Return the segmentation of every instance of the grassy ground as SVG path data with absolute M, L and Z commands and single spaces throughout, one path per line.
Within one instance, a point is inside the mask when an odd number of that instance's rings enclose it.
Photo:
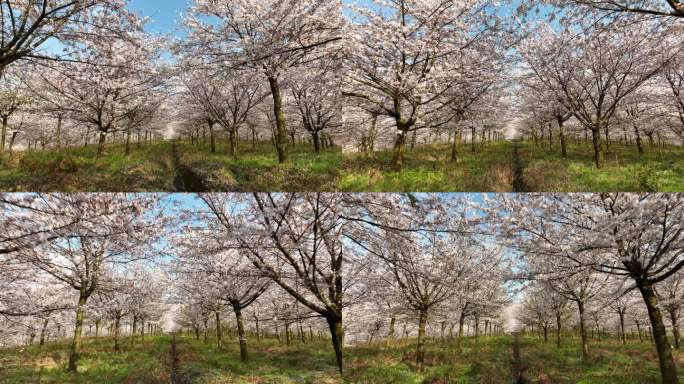
M 568 158 L 563 160 L 559 146 L 549 149 L 547 144 L 543 147 L 535 146 L 532 142 L 520 143 L 520 155 L 525 165 L 523 176 L 526 188 L 532 191 L 587 192 L 619 191 L 630 192 L 645 191 L 678 192 L 684 191 L 684 147 L 645 147 L 646 152 L 640 156 L 635 146 L 627 146 L 617 143 L 611 143 L 606 153 L 606 166 L 600 170 L 595 169 L 593 157 L 593 147 L 580 143 L 569 143 L 568 148 Z
M 450 161 L 450 148 L 446 145 L 426 145 L 407 152 L 404 171 L 396 172 L 390 167 L 392 151 L 379 151 L 372 158 L 362 154 L 344 154 L 335 148 L 314 156 L 309 146 L 299 145 L 292 148 L 290 164 L 279 165 L 270 143 L 260 143 L 254 150 L 249 143 L 242 143 L 238 160 L 227 156 L 227 144 L 219 141 L 217 153 L 211 154 L 208 145 L 192 145 L 187 142 L 177 143 L 174 154 L 172 142 L 157 142 L 125 155 L 122 146 L 108 147 L 104 156 L 96 161 L 94 148 L 77 148 L 61 151 L 38 151 L 15 155 L 14 160 L 5 159 L 0 166 L 0 191 L 175 191 L 185 184 L 185 191 L 207 190 L 224 191 L 314 191 L 390 192 L 411 191 L 419 192 L 470 191 L 508 192 L 521 187 L 528 191 L 684 191 L 684 147 L 647 148 L 647 153 L 640 156 L 634 148 L 613 143 L 606 156 L 607 166 L 600 170 L 594 169 L 591 147 L 580 143 L 570 143 L 568 159 L 561 159 L 559 148 L 538 147 L 531 143 L 500 142 L 478 147 L 476 152 L 472 152 L 469 145 L 461 145 L 459 161 Z M 517 144 L 519 160 L 514 158 L 514 148 Z
M 96 148 L 92 146 L 85 148 L 72 148 L 59 151 L 36 151 L 17 154 L 11 160 L 6 157 L 0 165 L 0 191 L 43 191 L 78 192 L 121 191 L 164 191 L 173 190 L 174 169 L 170 142 L 158 142 L 138 150 L 134 149 L 129 156 L 125 155 L 124 146 L 109 146 L 100 159 L 96 159 Z
M 648 342 L 631 342 L 623 346 L 616 340 L 591 341 L 591 361 L 582 364 L 578 341 L 565 340 L 561 349 L 557 349 L 552 341 L 547 343 L 531 337 L 520 339 L 520 362 L 513 364 L 514 337 L 508 336 L 464 340 L 460 353 L 455 341 L 430 340 L 426 345 L 426 368 L 421 374 L 416 371 L 414 363 L 414 342 L 398 342 L 391 348 L 382 343 L 352 347 L 345 349 L 345 380 L 339 378 L 330 344 L 325 341 L 296 342 L 289 347 L 271 339 L 258 342 L 250 338 L 250 361 L 244 364 L 240 362 L 237 342 L 225 342 L 224 348 L 218 349 L 212 339 L 208 344 L 188 336 L 177 337 L 178 375 L 171 381 L 171 336 L 148 338 L 134 346 L 126 344 L 123 352 L 116 354 L 111 351 L 111 343 L 107 338 L 95 343 L 91 338 L 86 343 L 79 373 L 75 375 L 66 373 L 66 344 L 51 344 L 41 350 L 34 348 L 0 351 L 0 383 L 135 383 L 210 384 L 228 383 L 243 384 L 297 384 L 301 383 L 398 384 L 507 384 L 513 382 L 520 366 L 528 383 L 540 383 L 540 377 L 553 384 L 646 384 L 659 382 L 659 372 L 654 347 Z M 680 368 L 684 362 L 684 353 L 675 352 Z M 679 373 L 684 380 L 684 371 Z
M 464 151 L 460 160 L 456 163 L 446 160 L 451 153 L 445 145 L 421 146 L 407 153 L 404 170 L 400 172 L 392 171 L 391 166 L 392 151 L 379 151 L 371 158 L 361 154 L 343 154 L 338 150 L 329 150 L 315 156 L 307 145 L 293 147 L 290 164 L 279 165 L 270 144 L 261 144 L 254 150 L 250 147 L 242 147 L 240 159 L 233 159 L 225 155 L 225 150 L 212 155 L 207 145 L 195 146 L 185 143 L 179 145 L 182 161 L 203 175 L 212 189 L 238 191 L 332 191 L 339 190 L 356 192 L 415 191 L 435 192 L 446 191 L 510 191 L 512 183 L 512 171 L 510 164 L 511 143 L 503 142 L 479 148 L 478 152 Z
M 0 384 L 39 383 L 79 384 L 92 383 L 104 384 L 125 383 L 169 383 L 168 361 L 170 357 L 170 339 L 166 337 L 147 338 L 143 341 L 138 340 L 134 347 L 127 341 L 120 353 L 113 353 L 113 341 L 103 338 L 99 340 L 87 339 L 84 344 L 84 351 L 79 361 L 78 375 L 66 372 L 68 360 L 68 343 L 50 343 L 41 348 L 34 346 L 26 348 L 7 350 L 0 350 Z

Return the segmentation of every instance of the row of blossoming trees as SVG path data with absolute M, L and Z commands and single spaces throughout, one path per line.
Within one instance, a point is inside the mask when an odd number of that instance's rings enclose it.
M 559 346 L 569 332 L 580 336 L 583 359 L 591 358 L 590 336 L 605 334 L 653 339 L 665 383 L 678 381 L 671 346 L 679 346 L 679 320 L 683 296 L 682 288 L 684 195 L 553 195 L 489 196 L 322 194 L 211 194 L 180 196 L 107 194 L 2 195 L 0 266 L 3 291 L 0 295 L 0 316 L 9 319 L 0 329 L 8 343 L 43 343 L 49 338 L 72 338 L 69 369 L 76 370 L 83 335 L 110 336 L 115 350 L 120 349 L 122 333 L 136 337 L 152 332 L 183 329 L 198 339 L 211 333 L 219 345 L 239 340 L 242 361 L 249 358 L 248 339 L 278 338 L 285 342 L 325 337 L 332 341 L 340 372 L 344 365 L 344 346 L 381 340 L 388 345 L 401 338 L 416 338 L 416 367 L 421 370 L 425 361 L 425 343 L 435 338 L 493 335 L 519 330 L 536 331 L 546 339 L 552 331 Z
M 425 143 L 450 143 L 450 159 L 458 160 L 463 142 L 485 142 L 518 135 L 538 141 L 547 139 L 567 156 L 567 142 L 584 138 L 593 147 L 597 166 L 602 167 L 607 145 L 621 140 L 643 153 L 646 138 L 651 145 L 680 143 L 684 129 L 681 16 L 664 13 L 646 17 L 650 13 L 628 12 L 631 2 L 619 0 L 624 12 L 587 1 L 553 4 L 525 1 L 518 10 L 504 13 L 485 1 L 403 0 L 374 0 L 358 5 L 338 0 L 238 1 L 226 3 L 198 0 L 191 5 L 182 23 L 186 33 L 181 37 L 162 39 L 144 32 L 145 21 L 129 11 L 125 1 L 64 2 L 53 2 L 55 13 L 41 14 L 40 2 L 28 1 L 30 12 L 23 12 L 19 6 L 3 2 L 3 11 L 37 24 L 35 30 L 25 31 L 3 18 L 2 97 L 0 109 L 3 125 L 1 151 L 11 151 L 17 142 L 24 148 L 75 146 L 97 141 L 99 155 L 107 142 L 124 143 L 128 153 L 132 141 L 143 142 L 159 136 L 181 136 L 194 143 L 206 142 L 214 153 L 224 141 L 228 155 L 239 156 L 241 142 L 270 142 L 280 162 L 287 162 L 293 145 L 307 141 L 316 152 L 334 145 L 371 154 L 378 149 L 393 148 L 393 166 L 401 169 L 406 149 Z

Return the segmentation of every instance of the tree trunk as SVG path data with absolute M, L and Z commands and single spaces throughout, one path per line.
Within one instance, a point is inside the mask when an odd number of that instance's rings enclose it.
M 672 329 L 675 347 L 678 351 L 680 348 L 680 338 L 678 320 L 678 316 L 677 311 L 673 310 L 669 311 L 670 318 L 672 325 Z
M 208 344 L 208 315 L 205 315 L 203 321 L 204 319 L 204 343 L 205 345 Z
M 287 132 L 285 118 L 282 103 L 282 97 L 277 77 L 272 76 L 268 78 L 273 100 L 274 114 L 276 122 L 276 133 L 275 142 L 278 155 L 279 163 L 287 163 L 289 156 L 287 137 Z
M 561 312 L 557 310 L 556 315 L 556 344 L 558 349 L 560 349 L 561 345 L 561 326 L 562 328 Z
M 425 330 L 427 319 L 427 310 L 421 309 L 419 312 L 418 335 L 416 353 L 416 360 L 418 371 L 421 372 L 423 371 L 424 361 L 424 344 Z
M 209 122 L 211 123 L 208 123 L 209 127 L 210 141 L 210 149 L 211 153 L 216 153 L 216 140 L 213 127 L 213 123 Z
M 133 316 L 133 321 L 131 327 L 131 334 L 132 344 L 135 344 L 135 342 L 136 328 L 137 324 L 138 316 L 136 315 Z
M 256 333 L 257 341 L 261 341 L 261 334 L 259 324 L 259 319 L 257 318 L 255 318 L 256 322 Z
M 244 324 L 242 315 L 241 310 L 239 306 L 234 305 L 233 307 L 236 318 L 237 324 L 238 333 L 240 349 L 240 356 L 241 362 L 246 362 L 248 359 L 247 342 L 245 333 L 244 328 Z
M 387 337 L 386 343 L 387 347 L 391 346 L 394 340 L 395 328 L 396 320 L 395 316 L 390 319 L 389 331 Z
M 288 346 L 292 345 L 291 344 L 291 336 L 289 327 L 290 325 L 291 324 L 287 323 L 285 325 L 286 344 Z
M 216 332 L 217 338 L 217 347 L 220 349 L 222 345 L 222 332 L 220 318 L 220 311 L 216 310 L 215 313 Z
M 558 119 L 559 128 L 559 132 L 561 147 L 562 157 L 566 159 L 568 155 L 567 151 L 567 147 L 566 138 L 564 130 L 563 123 L 562 119 Z
M 471 150 L 474 154 L 476 151 L 476 146 L 475 141 L 476 143 L 476 128 L 477 127 L 473 126 L 471 128 Z
M 601 140 L 601 136 L 600 127 L 595 127 L 591 129 L 592 133 L 593 144 L 594 150 L 594 158 L 596 167 L 599 169 L 603 168 L 604 164 L 604 153 Z
M 75 323 L 74 334 L 69 357 L 68 370 L 71 372 L 77 372 L 77 364 L 82 342 L 82 328 L 85 315 L 85 307 L 88 297 L 88 296 L 85 292 L 81 292 L 77 305 Z
M 126 155 L 130 154 L 131 150 L 131 128 L 132 127 L 128 126 L 126 131 L 125 148 L 125 153 Z
M 375 146 L 376 130 L 378 116 L 373 116 L 371 123 L 371 127 L 369 128 L 368 135 L 368 144 L 367 151 L 370 156 L 373 156 L 375 150 Z
M 462 311 L 459 317 L 459 327 L 458 334 L 457 345 L 460 351 L 460 349 L 464 331 L 465 315 L 463 311 Z
M 578 308 L 579 312 L 580 330 L 581 337 L 582 351 L 582 360 L 586 362 L 589 357 L 589 353 L 586 328 L 585 321 L 585 310 L 583 301 L 577 301 Z
M 328 323 L 331 335 L 333 347 L 336 355 L 336 360 L 340 374 L 341 376 L 343 372 L 343 354 L 344 332 L 341 316 L 337 315 L 331 315 L 326 318 Z
M 652 328 L 652 333 L 658 354 L 662 380 L 662 384 L 678 384 L 679 382 L 670 344 L 667 339 L 666 329 L 663 321 L 661 312 L 658 306 L 658 300 L 653 286 L 645 282 L 636 282 L 641 293 L 647 308 Z
M 237 133 L 235 128 L 234 128 L 229 129 L 230 152 L 231 157 L 232 157 L 236 160 L 238 156 L 237 154 L 238 144 L 237 137 Z
M 637 149 L 638 147 L 638 152 L 640 155 L 644 153 L 644 150 L 641 138 L 640 132 L 635 122 L 633 125 L 636 139 Z
M 314 146 L 314 151 L 316 154 L 320 153 L 321 149 L 321 143 L 319 133 L 318 131 L 312 131 L 311 133 L 312 137 L 312 141 Z
M 0 157 L 4 154 L 6 142 L 7 133 L 8 121 L 8 117 L 3 116 L 2 119 L 2 125 L 0 135 Z
M 100 131 L 99 141 L 98 144 L 97 153 L 96 157 L 99 159 L 103 153 L 106 140 L 106 132 Z
M 57 120 L 56 141 L 57 149 L 61 149 L 62 147 L 62 140 L 61 142 L 62 133 L 63 117 L 60 115 L 58 115 Z
M 121 316 L 120 314 L 116 314 L 115 318 L 114 333 L 114 351 L 119 353 L 120 349 L 119 341 L 120 331 L 120 324 Z
M 451 161 L 457 161 L 458 159 L 458 146 L 459 142 L 457 133 L 454 131 L 453 135 L 453 139 L 451 153 Z
M 404 161 L 404 156 L 406 137 L 406 132 L 400 130 L 397 134 L 394 147 L 394 153 L 392 163 L 392 165 L 395 171 L 401 171 L 403 167 Z
M 44 345 L 45 341 L 45 337 L 46 335 L 49 322 L 49 318 L 46 318 L 43 323 L 43 325 L 41 331 L 39 345 L 41 347 Z
M 624 311 L 620 310 L 622 311 L 619 311 L 619 317 L 621 333 L 621 338 L 624 346 L 625 345 L 626 345 L 625 325 L 624 318 Z

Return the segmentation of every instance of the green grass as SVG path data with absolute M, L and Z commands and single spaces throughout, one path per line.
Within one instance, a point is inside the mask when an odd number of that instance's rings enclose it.
M 600 170 L 595 168 L 592 147 L 581 143 L 569 143 L 568 148 L 568 159 L 562 158 L 559 146 L 549 150 L 547 143 L 543 148 L 528 142 L 521 144 L 520 154 L 526 165 L 523 177 L 527 188 L 533 191 L 564 192 L 599 192 L 612 191 L 635 192 L 643 191 L 680 192 L 684 191 L 684 147 L 645 147 L 645 153 L 640 155 L 634 146 L 627 146 L 617 143 L 611 143 L 605 155 L 606 165 Z
M 471 338 L 463 340 L 460 350 L 454 340 L 443 341 L 433 338 L 426 343 L 425 371 L 418 373 L 414 362 L 415 340 L 400 341 L 389 347 L 383 342 L 347 347 L 345 351 L 345 376 L 340 380 L 329 341 L 323 340 L 294 341 L 290 347 L 274 339 L 256 341 L 253 336 L 248 340 L 250 358 L 247 363 L 240 363 L 237 341 L 227 337 L 222 348 L 217 347 L 212 337 L 207 344 L 190 336 L 178 336 L 177 350 L 183 383 L 214 384 L 224 383 L 247 384 L 298 384 L 302 383 L 393 384 L 507 384 L 513 382 L 512 348 L 515 339 L 511 336 Z M 0 384 L 23 383 L 169 383 L 171 367 L 171 336 L 148 338 L 134 346 L 127 340 L 121 353 L 112 352 L 111 340 L 105 338 L 98 341 L 86 339 L 78 374 L 66 374 L 67 347 L 65 343 L 50 344 L 42 348 L 0 350 Z M 591 359 L 582 363 L 579 340 L 566 338 L 559 350 L 552 341 L 544 342 L 534 337 L 521 338 L 521 365 L 530 383 L 538 383 L 542 376 L 553 384 L 655 384 L 659 382 L 658 363 L 653 345 L 648 342 L 630 341 L 625 347 L 616 339 L 590 340 Z M 674 351 L 680 368 L 684 360 L 684 353 Z M 680 376 L 684 381 L 684 370 L 680 370 Z
M 105 337 L 99 340 L 86 339 L 83 352 L 79 360 L 78 374 L 68 373 L 66 369 L 68 361 L 68 343 L 49 343 L 41 348 L 37 346 L 7 350 L 0 350 L 0 384 L 39 383 L 80 383 L 168 383 L 169 374 L 166 360 L 170 358 L 170 337 L 148 337 L 143 341 L 138 340 L 135 345 L 131 345 L 129 340 L 125 342 L 121 353 L 113 353 L 113 342 Z
M 53 191 L 68 192 L 77 191 L 81 192 L 116 191 L 161 191 L 172 190 L 174 173 L 171 152 L 171 142 L 158 142 L 139 149 L 134 148 L 128 156 L 124 154 L 124 147 L 119 145 L 107 147 L 105 152 L 100 159 L 96 159 L 96 149 L 93 145 L 86 148 L 71 148 L 58 151 L 35 151 L 18 154 L 12 159 L 5 159 L 0 165 L 0 191 L 34 191 L 49 192 Z
M 188 142 L 178 142 L 178 163 L 202 181 L 203 189 L 218 191 L 301 191 L 410 192 L 476 191 L 513 192 L 516 163 L 513 158 L 514 143 L 502 142 L 479 145 L 474 153 L 469 145 L 460 145 L 458 162 L 450 161 L 450 147 L 446 145 L 423 145 L 407 151 L 404 169 L 400 173 L 391 168 L 392 151 L 378 151 L 371 158 L 363 154 L 350 154 L 329 148 L 316 156 L 309 145 L 297 145 L 291 148 L 291 162 L 279 165 L 271 143 L 259 143 L 254 150 L 248 142 L 241 143 L 238 159 L 228 156 L 227 144 L 219 140 L 216 153 L 211 153 L 208 144 L 194 145 Z M 126 157 L 122 146 L 109 146 L 101 159 L 95 159 L 95 147 L 16 154 L 14 160 L 5 159 L 0 168 L 0 191 L 174 191 L 179 173 L 172 151 L 173 143 L 161 141 L 135 150 Z M 599 170 L 594 167 L 592 148 L 582 143 L 569 143 L 569 158 L 563 159 L 557 146 L 550 150 L 547 145 L 537 146 L 528 142 L 518 143 L 520 162 L 524 168 L 520 174 L 525 190 L 549 192 L 660 191 L 666 192 L 684 191 L 684 147 L 648 148 L 645 154 L 639 155 L 634 147 L 612 143 L 606 154 L 606 167 Z
M 525 359 L 529 364 L 527 373 L 529 378 L 537 378 L 542 374 L 546 375 L 552 383 L 611 384 L 655 384 L 660 382 L 660 376 L 657 357 L 654 346 L 648 342 L 628 341 L 627 345 L 622 345 L 621 341 L 613 339 L 599 341 L 591 340 L 589 345 L 590 351 L 590 358 L 588 362 L 581 362 L 580 343 L 577 339 L 564 341 L 560 349 L 551 341 L 545 343 L 535 338 L 525 338 L 523 348 Z M 684 374 L 682 367 L 684 356 L 681 352 L 675 351 L 675 357 L 678 362 L 680 379 L 684 380 Z

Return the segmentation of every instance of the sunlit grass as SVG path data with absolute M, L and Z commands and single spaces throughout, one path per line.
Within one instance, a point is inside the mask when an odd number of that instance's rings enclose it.
M 339 148 L 327 149 L 316 155 L 310 145 L 298 144 L 291 148 L 290 162 L 279 165 L 273 146 L 267 142 L 259 143 L 253 148 L 250 142 L 241 142 L 237 159 L 229 156 L 226 142 L 218 141 L 216 153 L 211 153 L 208 143 L 194 145 L 189 142 L 177 142 L 180 163 L 190 169 L 202 180 L 205 189 L 220 191 L 292 191 L 413 192 L 472 191 L 511 192 L 514 188 L 516 162 L 513 157 L 514 142 L 501 142 L 478 145 L 473 153 L 470 145 L 460 145 L 458 161 L 450 161 L 450 145 L 423 145 L 407 151 L 404 169 L 399 173 L 391 167 L 392 150 L 378 151 L 371 156 L 355 153 L 343 153 Z M 13 160 L 5 159 L 0 168 L 0 190 L 13 191 L 174 191 L 177 174 L 172 151 L 173 143 L 161 141 L 134 150 L 125 156 L 123 146 L 110 146 L 99 160 L 93 147 L 16 154 Z M 594 167 L 592 148 L 584 143 L 569 143 L 569 158 L 561 158 L 559 147 L 522 142 L 519 146 L 522 184 L 527 191 L 561 192 L 650 191 L 684 191 L 684 147 L 647 147 L 645 154 L 639 155 L 634 147 L 612 143 L 606 154 L 606 167 L 599 170 Z

